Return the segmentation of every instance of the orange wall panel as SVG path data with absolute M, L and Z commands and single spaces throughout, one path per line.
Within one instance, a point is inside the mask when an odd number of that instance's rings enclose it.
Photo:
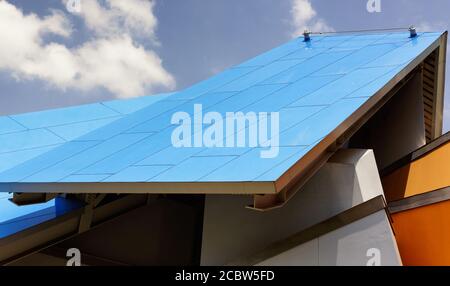
M 450 265 L 450 200 L 392 214 L 394 231 L 402 260 L 404 265 L 414 266 L 417 265 Z
M 384 190 L 387 201 L 392 201 L 450 186 L 450 142 L 447 143 L 434 150 L 420 158 L 384 177 L 382 180 Z

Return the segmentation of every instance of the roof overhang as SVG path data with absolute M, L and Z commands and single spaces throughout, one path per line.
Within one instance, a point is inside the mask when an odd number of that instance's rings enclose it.
M 130 194 L 134 193 L 157 194 L 246 194 L 278 194 L 274 182 L 134 182 L 130 183 L 120 182 L 98 182 L 94 183 L 4 183 L 0 184 L 0 192 L 9 192 L 22 193 L 26 192 L 39 193 L 113 193 Z
M 436 58 L 433 99 L 433 104 L 431 128 L 432 140 L 442 134 L 442 121 L 445 73 L 447 32 L 445 32 L 361 106 L 291 167 L 276 180 L 271 182 L 166 182 L 94 183 L 62 183 L 58 182 L 44 183 L 22 182 L 0 183 L 0 192 L 64 193 L 163 193 L 186 194 L 245 194 L 254 195 L 254 202 L 250 208 L 258 210 L 267 210 L 283 206 L 328 160 L 333 154 L 407 82 L 409 77 L 428 57 L 434 53 Z

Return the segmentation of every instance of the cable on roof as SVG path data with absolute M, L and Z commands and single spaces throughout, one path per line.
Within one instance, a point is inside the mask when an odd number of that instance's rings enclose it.
M 404 27 L 388 28 L 372 29 L 354 30 L 335 31 L 321 32 L 309 32 L 309 34 L 333 34 L 352 33 L 360 33 L 369 32 L 386 31 L 405 30 L 409 30 L 412 26 L 408 27 Z

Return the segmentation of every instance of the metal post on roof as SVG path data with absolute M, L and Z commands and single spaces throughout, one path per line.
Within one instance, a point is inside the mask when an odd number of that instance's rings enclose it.
M 304 38 L 305 43 L 306 42 L 310 41 L 310 36 L 311 32 L 307 29 L 305 29 L 303 34 Z
M 410 37 L 411 38 L 413 38 L 417 36 L 416 28 L 412 25 L 409 27 Z

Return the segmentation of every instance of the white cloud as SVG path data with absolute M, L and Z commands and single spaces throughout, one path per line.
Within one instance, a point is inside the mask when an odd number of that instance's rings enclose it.
M 323 18 L 317 17 L 317 13 L 312 6 L 310 0 L 293 0 L 291 9 L 292 23 L 294 30 L 293 37 L 297 37 L 303 33 L 305 29 L 307 29 L 313 32 L 329 32 L 335 30 L 329 26 Z
M 153 3 L 145 0 L 107 0 L 104 6 L 99 5 L 95 0 L 83 0 L 80 16 L 84 21 L 87 27 L 92 30 L 95 36 L 90 40 L 72 48 L 56 42 L 46 42 L 45 37 L 49 34 L 67 38 L 72 35 L 72 26 L 66 15 L 61 11 L 53 11 L 48 17 L 40 17 L 35 14 L 25 14 L 15 6 L 5 1 L 0 1 L 0 36 L 2 40 L 0 47 L 0 69 L 9 70 L 17 80 L 38 79 L 43 80 L 52 86 L 63 89 L 72 88 L 88 91 L 93 88 L 102 87 L 110 91 L 118 97 L 129 97 L 142 95 L 158 87 L 174 88 L 175 82 L 173 77 L 165 70 L 159 57 L 154 51 L 145 48 L 137 42 L 140 37 L 147 37 L 153 44 L 157 44 L 155 33 L 157 21 L 153 13 Z
M 157 24 L 157 20 L 153 13 L 154 2 L 147 0 L 129 0 L 125 1 L 121 0 L 106 0 L 106 6 L 102 6 L 95 0 L 83 0 L 80 15 L 85 21 L 86 25 L 95 32 L 100 35 L 117 35 L 125 32 L 131 34 L 149 37 L 153 40 L 156 40 L 155 35 L 155 31 Z
M 434 31 L 445 30 L 447 26 L 448 25 L 444 22 L 435 22 L 421 21 L 416 27 L 416 28 L 418 31 L 419 32 L 430 32 Z

